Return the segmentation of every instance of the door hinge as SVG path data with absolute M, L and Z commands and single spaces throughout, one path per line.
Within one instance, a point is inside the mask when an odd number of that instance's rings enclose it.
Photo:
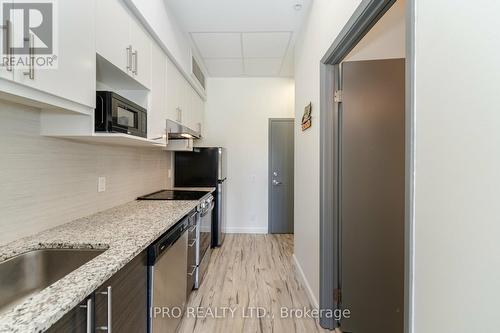
M 343 95 L 342 90 L 336 90 L 334 94 L 334 102 L 337 103 L 341 103 L 343 100 Z
M 341 304 L 342 300 L 342 294 L 341 289 L 338 288 L 333 290 L 335 291 L 333 292 L 334 296 L 334 301 L 335 301 L 337 305 Z

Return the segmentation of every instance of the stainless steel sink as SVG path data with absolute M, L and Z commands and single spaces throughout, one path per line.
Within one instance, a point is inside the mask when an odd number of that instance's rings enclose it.
M 16 306 L 24 301 L 35 293 L 49 286 L 105 251 L 106 250 L 84 249 L 43 249 L 32 251 L 22 254 L 0 263 L 0 315 Z

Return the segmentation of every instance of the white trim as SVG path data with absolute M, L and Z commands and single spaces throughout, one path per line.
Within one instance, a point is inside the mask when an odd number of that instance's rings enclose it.
M 225 229 L 225 233 L 232 234 L 267 234 L 268 232 L 267 227 L 226 227 Z
M 306 293 L 312 305 L 315 309 L 319 309 L 319 304 L 307 280 L 303 270 L 295 254 L 292 255 L 293 261 L 293 263 L 296 269 L 296 274 L 300 281 L 304 286 L 306 291 Z

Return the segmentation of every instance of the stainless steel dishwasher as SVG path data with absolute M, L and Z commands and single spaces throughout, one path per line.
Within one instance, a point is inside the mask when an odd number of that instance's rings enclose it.
M 149 304 L 149 312 L 148 331 L 152 333 L 172 333 L 176 331 L 180 322 L 185 309 L 187 296 L 186 292 L 187 288 L 186 270 L 187 264 L 188 232 L 187 234 L 188 222 L 188 218 L 184 218 L 153 244 L 148 248 Z

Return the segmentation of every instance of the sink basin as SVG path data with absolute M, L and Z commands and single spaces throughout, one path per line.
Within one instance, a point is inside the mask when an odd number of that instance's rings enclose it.
M 105 251 L 106 250 L 84 249 L 43 249 L 39 250 L 35 250 L 22 254 L 0 263 L 0 316 L 7 311 L 24 301 L 35 293 L 49 286 Z

